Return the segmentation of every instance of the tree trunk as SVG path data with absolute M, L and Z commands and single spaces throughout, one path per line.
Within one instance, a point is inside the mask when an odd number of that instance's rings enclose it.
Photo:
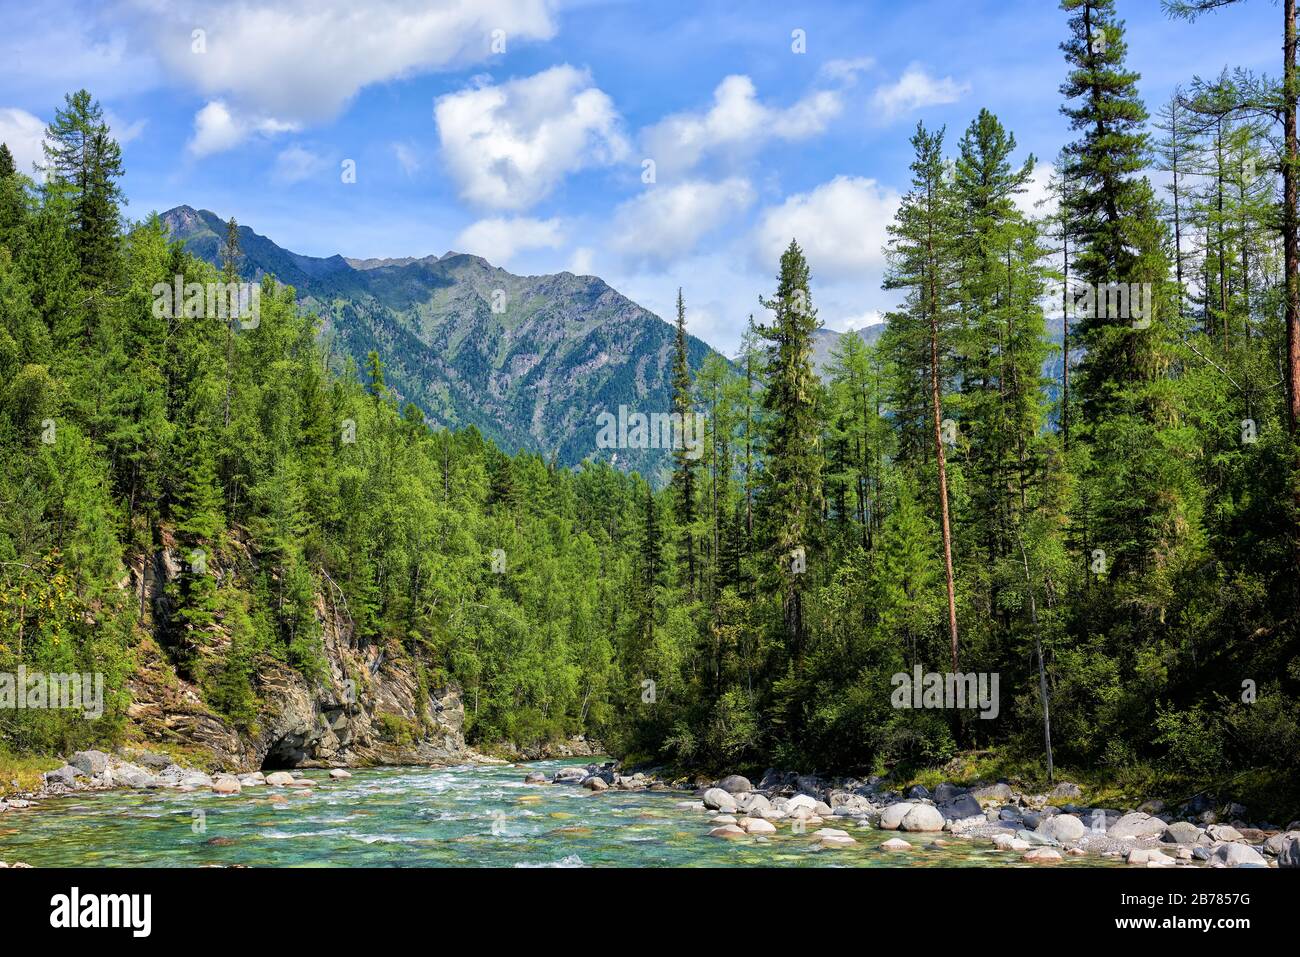
M 932 309 L 930 321 L 931 387 L 934 433 L 937 460 L 941 511 L 941 525 L 945 567 L 952 673 L 959 674 L 958 659 L 958 629 L 955 602 L 955 592 L 945 455 L 942 437 L 940 385 L 938 350 L 938 314 Z
M 1297 99 L 1296 50 L 1296 0 L 1284 0 L 1285 23 L 1284 70 L 1285 147 L 1283 228 L 1284 236 L 1284 254 L 1287 292 L 1285 309 L 1287 330 L 1289 411 L 1288 422 L 1293 436 L 1300 420 L 1300 287 L 1300 242 L 1297 237 L 1297 177 L 1300 173 L 1300 152 L 1297 148 Z

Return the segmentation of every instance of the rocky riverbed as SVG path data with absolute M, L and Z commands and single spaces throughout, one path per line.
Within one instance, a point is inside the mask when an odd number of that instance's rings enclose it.
M 1022 794 L 1005 781 L 969 788 L 943 782 L 932 791 L 917 784 L 904 795 L 885 788 L 881 780 L 828 783 L 813 777 L 770 771 L 755 785 L 741 775 L 731 775 L 696 791 L 699 801 L 691 806 L 711 817 L 711 836 L 733 839 L 773 833 L 778 826 L 810 834 L 828 848 L 852 847 L 863 830 L 893 831 L 900 835 L 881 847 L 904 854 L 918 847 L 910 838 L 984 842 L 1034 863 L 1059 863 L 1067 858 L 1095 856 L 1145 867 L 1209 866 L 1214 867 L 1300 867 L 1300 820 L 1282 828 L 1268 822 L 1247 822 L 1247 809 L 1235 804 L 1216 807 L 1213 800 L 1203 795 L 1171 811 L 1158 801 L 1133 810 L 1081 806 L 1072 800 L 1082 795 L 1079 786 L 1063 782 L 1049 794 Z
M 444 768 L 338 768 L 209 775 L 148 751 L 74 753 L 67 766 L 51 773 L 42 791 L 0 803 L 0 862 L 41 866 L 241 865 L 582 866 L 997 866 L 1300 867 L 1300 823 L 1285 828 L 1251 820 L 1246 809 L 1200 798 L 1169 811 L 1154 804 L 1131 810 L 1086 807 L 1070 803 L 1077 790 L 1067 783 L 1050 794 L 1023 794 L 1002 781 L 968 789 L 949 784 L 897 794 L 879 781 L 834 781 L 770 771 L 755 783 L 737 774 L 686 789 L 658 779 L 652 772 L 623 773 L 614 762 L 567 760 L 527 764 L 483 763 Z

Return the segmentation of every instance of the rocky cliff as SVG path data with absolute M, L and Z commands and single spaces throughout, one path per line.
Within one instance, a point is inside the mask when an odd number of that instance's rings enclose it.
M 146 633 L 138 647 L 136 672 L 129 682 L 131 735 L 142 743 L 169 747 L 213 768 L 236 771 L 298 767 L 335 767 L 380 764 L 455 764 L 473 757 L 463 737 L 464 712 L 460 690 L 453 682 L 423 691 L 417 675 L 430 672 L 432 663 L 418 661 L 402 649 L 359 643 L 345 609 L 325 594 L 316 595 L 315 612 L 320 629 L 325 673 L 317 680 L 267 654 L 258 659 L 252 684 L 258 701 L 256 719 L 239 728 L 207 704 L 199 684 L 186 675 L 168 641 L 172 628 L 168 587 L 182 572 L 182 554 L 168 533 L 163 533 L 161 548 L 136 558 L 122 584 L 141 600 Z M 204 635 L 204 654 L 219 661 L 229 650 L 229 638 L 220 621 Z M 238 573 L 239 559 L 212 568 L 218 578 Z

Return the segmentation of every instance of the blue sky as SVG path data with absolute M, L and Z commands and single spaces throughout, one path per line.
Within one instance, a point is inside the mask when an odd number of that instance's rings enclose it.
M 982 106 L 994 111 L 1041 163 L 1039 183 L 1069 134 L 1059 110 L 1065 16 L 1051 0 L 861 0 L 853 3 L 549 2 L 545 0 L 246 0 L 202 3 L 179 0 L 0 2 L 0 134 L 23 164 L 39 156 L 40 132 L 65 92 L 84 86 L 100 99 L 124 148 L 129 216 L 137 218 L 184 203 L 230 216 L 298 253 L 363 257 L 475 252 L 517 273 L 595 273 L 646 307 L 669 317 L 677 286 L 684 286 L 690 331 L 730 351 L 761 294 L 771 293 L 779 250 L 795 235 L 810 256 L 814 302 L 827 326 L 840 329 L 876 321 L 895 299 L 880 289 L 885 229 L 908 178 L 909 137 L 918 119 L 958 135 Z M 1235 65 L 1276 74 L 1281 14 L 1276 3 L 1254 0 L 1190 24 L 1165 18 L 1156 0 L 1120 0 L 1134 67 L 1151 110 L 1179 83 Z

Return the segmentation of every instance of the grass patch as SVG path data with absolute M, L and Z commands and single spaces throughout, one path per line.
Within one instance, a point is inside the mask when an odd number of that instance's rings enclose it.
M 896 776 L 903 791 L 919 783 L 931 790 L 944 781 L 965 787 L 1005 780 L 1020 793 L 1049 795 L 1048 803 L 1058 806 L 1068 804 L 1129 810 L 1152 800 L 1164 801 L 1170 811 L 1197 794 L 1212 794 L 1219 805 L 1235 802 L 1246 806 L 1251 821 L 1266 821 L 1283 826 L 1300 817 L 1300 779 L 1278 771 L 1250 770 L 1211 780 L 1194 779 L 1184 774 L 1174 774 L 1149 764 L 1132 764 L 1114 768 L 1082 769 L 1058 766 L 1054 769 L 1053 784 L 1048 784 L 1045 764 L 1039 758 L 1023 758 L 1002 750 L 963 752 L 941 767 L 910 770 Z M 1049 797 L 1053 786 L 1063 782 L 1078 784 L 1082 793 L 1080 797 Z
M 44 773 L 61 767 L 65 763 L 56 758 L 45 756 L 15 755 L 0 749 L 0 798 L 23 792 L 38 790 L 43 782 L 42 777 Z

